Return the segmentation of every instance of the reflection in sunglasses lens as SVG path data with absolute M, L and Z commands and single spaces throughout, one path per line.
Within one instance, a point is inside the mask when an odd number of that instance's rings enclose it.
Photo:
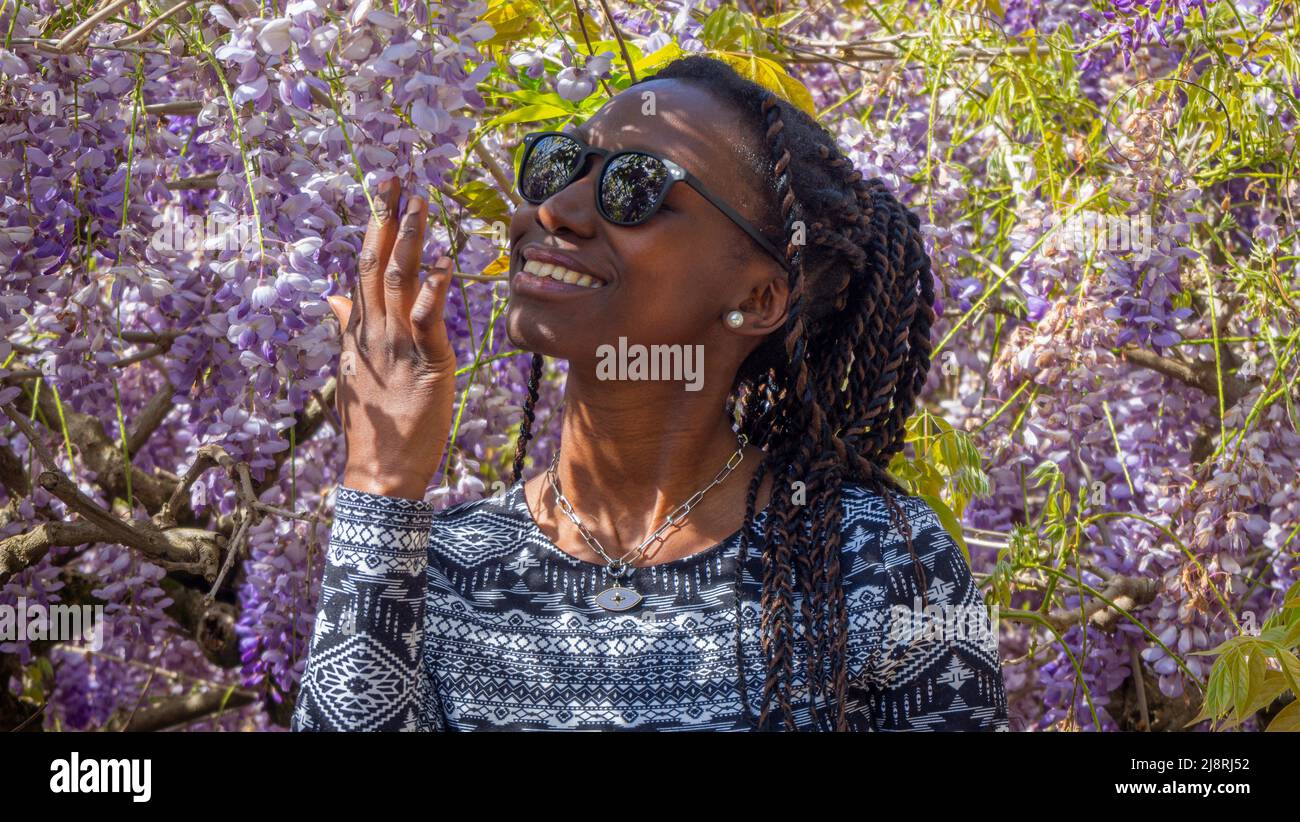
M 608 163 L 604 172 L 601 193 L 601 204 L 607 218 L 616 223 L 630 224 L 642 221 L 651 214 L 669 177 L 668 169 L 657 159 L 646 154 L 632 153 L 618 156 Z M 523 196 L 533 202 L 542 202 L 560 190 L 573 175 L 582 147 L 580 143 L 564 136 L 552 135 L 542 138 L 536 143 L 521 174 L 520 188 Z
M 668 175 L 667 168 L 658 160 L 645 154 L 624 154 L 613 159 L 605 169 L 601 197 L 602 206 L 610 220 L 619 223 L 634 223 L 646 218 L 655 206 Z
M 531 152 L 526 166 L 521 172 L 521 188 L 523 196 L 532 201 L 542 201 L 551 196 L 562 187 L 572 173 L 574 165 L 582 147 L 573 140 L 557 136 L 546 136 L 537 142 Z

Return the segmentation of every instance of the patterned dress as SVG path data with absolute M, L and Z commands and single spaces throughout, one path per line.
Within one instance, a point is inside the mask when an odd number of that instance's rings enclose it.
M 499 495 L 434 511 L 432 504 L 339 487 L 315 629 L 292 721 L 293 730 L 751 730 L 760 705 L 765 669 L 758 639 L 763 511 L 756 516 L 743 572 L 740 609 L 733 596 L 741 531 L 701 553 L 635 570 L 630 583 L 645 599 L 627 612 L 606 611 L 593 600 L 609 583 L 602 566 L 577 559 L 557 548 L 540 530 L 528 509 L 521 480 Z M 1007 710 L 994 626 L 965 558 L 928 505 L 917 497 L 897 497 L 910 522 L 915 550 L 923 565 L 928 607 L 922 608 L 915 566 L 879 495 L 851 483 L 842 490 L 842 574 L 849 629 L 846 644 L 849 677 L 846 710 L 852 730 L 1007 730 Z M 812 728 L 799 595 L 795 595 L 794 705 L 799 728 Z M 749 710 L 742 712 L 737 659 L 737 610 Z

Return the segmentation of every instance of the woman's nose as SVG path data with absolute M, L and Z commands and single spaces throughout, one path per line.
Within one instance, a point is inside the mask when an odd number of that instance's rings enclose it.
M 538 220 L 553 233 L 557 227 L 566 224 L 580 234 L 590 234 L 598 217 L 595 200 L 595 188 L 600 175 L 597 155 L 588 155 L 577 175 L 563 188 L 553 194 L 538 206 Z

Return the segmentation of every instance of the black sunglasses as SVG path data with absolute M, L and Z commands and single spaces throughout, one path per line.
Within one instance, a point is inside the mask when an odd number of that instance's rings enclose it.
M 673 183 L 680 181 L 688 184 L 742 229 L 787 270 L 787 259 L 757 229 L 724 201 L 710 193 L 698 178 L 673 161 L 650 152 L 639 150 L 612 151 L 591 146 L 572 134 L 554 131 L 531 132 L 524 136 L 525 147 L 516 180 L 519 195 L 532 204 L 540 204 L 570 184 L 582 173 L 588 156 L 593 154 L 605 158 L 597 186 L 596 206 L 604 219 L 621 226 L 634 226 L 644 223 L 658 211 Z

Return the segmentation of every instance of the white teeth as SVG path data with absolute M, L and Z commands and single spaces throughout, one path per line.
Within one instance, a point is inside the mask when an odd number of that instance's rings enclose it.
M 534 260 L 525 261 L 523 270 L 536 276 L 553 278 L 558 281 L 590 288 L 599 288 L 603 286 L 603 282 L 586 274 L 574 271 L 561 266 Z

